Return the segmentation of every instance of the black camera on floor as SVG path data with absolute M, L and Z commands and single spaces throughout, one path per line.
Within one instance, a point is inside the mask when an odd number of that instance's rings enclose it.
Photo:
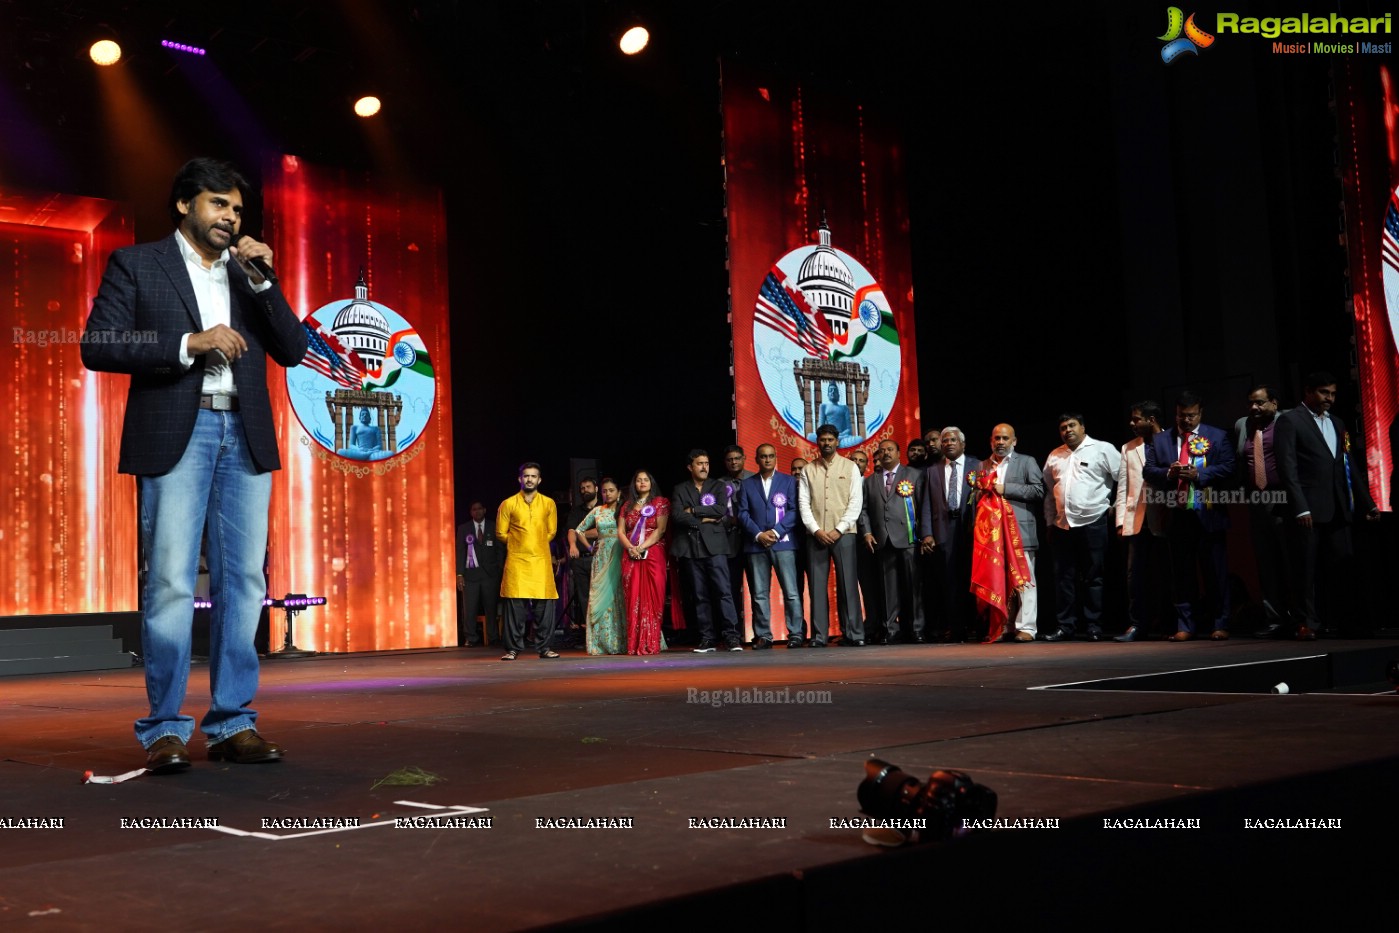
M 856 791 L 862 813 L 889 822 L 906 835 L 906 841 L 945 841 L 972 832 L 964 827 L 963 820 L 983 820 L 995 817 L 998 800 L 996 792 L 985 785 L 977 784 L 965 772 L 939 769 L 932 772 L 925 785 L 893 764 L 872 758 L 865 763 L 866 776 Z

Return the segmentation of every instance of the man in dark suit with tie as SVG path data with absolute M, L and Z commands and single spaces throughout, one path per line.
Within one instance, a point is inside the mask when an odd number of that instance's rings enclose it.
M 487 524 L 484 504 L 474 500 L 469 509 L 471 521 L 458 526 L 456 540 L 458 588 L 462 593 L 461 614 L 458 625 L 459 644 L 474 648 L 486 643 L 501 643 L 497 607 L 505 556 L 505 545 L 494 538 L 494 518 Z M 479 610 L 484 614 L 484 638 L 475 618 Z
M 693 589 L 693 612 L 701 637 L 695 653 L 709 653 L 717 650 L 715 615 L 719 617 L 724 645 L 728 651 L 743 651 L 731 590 L 728 563 L 731 541 L 725 519 L 727 515 L 725 484 L 709 476 L 710 461 L 706 450 L 690 450 L 686 463 L 691 479 L 675 487 L 671 497 L 672 549 L 680 565 L 690 576 Z
M 147 768 L 160 774 L 187 768 L 194 720 L 180 712 L 189 672 L 194 588 L 206 523 L 212 600 L 210 673 L 211 705 L 201 724 L 211 759 L 243 763 L 279 761 L 283 750 L 255 732 L 256 712 L 249 708 L 258 684 L 258 658 L 253 642 L 266 588 L 263 572 L 272 471 L 281 467 L 267 387 L 266 356 L 285 366 L 298 365 L 307 348 L 307 334 L 272 276 L 270 247 L 239 235 L 247 182 L 231 165 L 206 158 L 187 162 L 174 179 L 167 207 L 178 230 L 163 240 L 119 250 L 112 254 L 89 318 L 81 350 L 87 368 L 131 375 L 118 470 L 138 476 L 143 540 L 149 568 L 143 601 L 142 647 L 150 714 L 136 722 L 136 736 L 147 751 Z
M 773 641 L 770 619 L 770 597 L 771 579 L 775 571 L 783 597 L 788 649 L 802 646 L 804 625 L 802 598 L 797 575 L 798 552 L 796 531 L 799 526 L 797 481 L 789 475 L 776 471 L 776 450 L 772 444 L 762 444 L 757 449 L 758 473 L 743 480 L 738 495 L 739 519 L 743 534 L 753 596 L 753 646 L 755 650 L 771 648 Z
M 1342 420 L 1330 413 L 1337 395 L 1337 380 L 1328 372 L 1316 372 L 1304 379 L 1302 405 L 1282 414 L 1274 425 L 1274 451 L 1287 499 L 1285 506 L 1291 584 L 1296 638 L 1314 640 L 1320 624 L 1316 603 L 1318 561 L 1323 560 L 1329 582 L 1334 585 L 1345 560 L 1351 553 L 1350 525 L 1356 513 L 1377 521 L 1379 513 L 1369 493 L 1364 457 L 1351 457 L 1349 437 Z
M 968 473 L 981 469 L 981 460 L 965 455 L 965 435 L 958 427 L 950 426 L 942 430 L 940 441 L 943 457 L 942 462 L 925 470 L 922 515 L 918 518 L 922 552 L 935 555 L 935 565 L 941 586 L 942 626 L 941 640 L 951 642 L 978 640 L 970 630 L 973 620 L 973 607 L 970 593 L 971 559 L 971 516 Z
M 869 601 L 883 607 L 883 618 L 877 619 L 875 628 L 866 634 L 887 644 L 896 644 L 904 640 L 919 644 L 926 641 L 921 589 L 922 582 L 918 574 L 919 542 L 916 510 L 923 497 L 923 473 L 901 464 L 898 442 L 885 438 L 877 447 L 875 472 L 864 479 L 864 493 L 859 529 L 862 534 L 863 547 L 876 558 L 883 597 Z
M 1156 433 L 1149 443 L 1142 477 L 1157 490 L 1168 494 L 1166 537 L 1171 558 L 1172 598 L 1176 612 L 1178 631 L 1168 639 L 1181 642 L 1194 638 L 1200 611 L 1196 573 L 1197 563 L 1205 583 L 1205 593 L 1214 615 L 1212 640 L 1227 640 L 1230 608 L 1226 537 L 1229 520 L 1224 504 L 1214 502 L 1216 489 L 1232 482 L 1235 465 L 1235 452 L 1225 430 L 1201 424 L 1202 400 L 1192 392 L 1185 392 L 1177 399 L 1175 429 Z

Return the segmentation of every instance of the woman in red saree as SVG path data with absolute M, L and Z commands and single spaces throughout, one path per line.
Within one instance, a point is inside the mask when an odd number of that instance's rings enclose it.
M 622 577 L 627 625 L 627 650 L 629 654 L 642 655 L 658 654 L 664 647 L 661 626 L 666 603 L 666 556 L 664 542 L 670 507 L 668 499 L 654 495 L 655 481 L 648 471 L 637 471 L 628 489 L 626 501 L 622 508 L 617 532 L 622 551 Z

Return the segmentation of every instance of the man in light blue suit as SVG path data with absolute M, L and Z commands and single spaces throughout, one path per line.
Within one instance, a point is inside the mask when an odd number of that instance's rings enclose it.
M 775 570 L 784 601 L 789 649 L 803 645 L 804 624 L 801 592 L 797 580 L 797 532 L 799 524 L 796 481 L 792 476 L 776 471 L 776 450 L 772 444 L 762 444 L 757 448 L 756 459 L 760 472 L 742 481 L 738 495 L 739 520 L 744 532 L 745 550 L 750 565 L 753 609 L 753 646 L 754 650 L 770 648 L 773 642 L 770 620 L 770 588 L 772 575 Z

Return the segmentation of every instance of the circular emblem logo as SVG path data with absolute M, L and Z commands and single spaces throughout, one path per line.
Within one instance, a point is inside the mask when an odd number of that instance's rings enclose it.
M 286 370 L 287 393 L 293 410 L 307 436 L 329 454 L 350 461 L 383 461 L 404 453 L 423 436 L 435 406 L 436 385 L 432 361 L 424 341 L 408 320 L 386 305 L 371 300 L 362 274 L 353 297 L 330 302 L 307 316 L 302 322 L 308 334 L 308 352 L 300 365 Z
M 784 494 L 779 492 L 772 497 L 772 504 L 778 507 L 784 507 L 787 503 L 787 498 Z
M 881 309 L 872 300 L 866 299 L 860 303 L 859 310 L 860 323 L 870 332 L 878 331 L 882 323 Z
M 779 258 L 759 289 L 754 312 L 754 353 L 760 379 L 774 409 L 790 429 L 814 444 L 817 428 L 825 423 L 837 427 L 839 449 L 852 448 L 873 437 L 892 415 L 902 374 L 902 353 L 892 309 L 880 285 L 858 259 L 832 246 L 832 232 L 822 225 L 819 244 L 800 247 Z
M 648 504 L 641 509 L 640 513 L 643 517 L 648 518 L 655 515 L 657 511 L 654 505 Z

